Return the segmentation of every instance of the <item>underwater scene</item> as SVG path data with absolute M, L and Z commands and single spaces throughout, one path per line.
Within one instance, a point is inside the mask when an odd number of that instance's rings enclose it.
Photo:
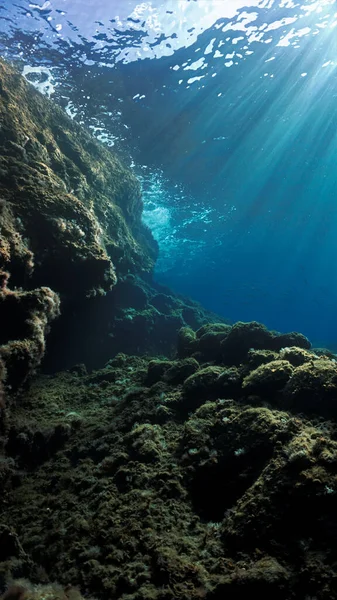
M 249 600 L 337 600 L 337 187 L 337 3 L 329 0 L 0 0 L 0 600 Z

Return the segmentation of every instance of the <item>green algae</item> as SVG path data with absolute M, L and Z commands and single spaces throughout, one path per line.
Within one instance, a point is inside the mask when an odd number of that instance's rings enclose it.
M 3 580 L 14 572 L 41 580 L 40 572 L 63 586 L 69 583 L 97 597 L 135 598 L 214 598 L 258 591 L 261 598 L 268 599 L 271 594 L 280 600 L 308 595 L 313 590 L 323 600 L 333 597 L 332 534 L 335 521 L 334 498 L 337 492 L 336 469 L 337 459 L 336 424 L 320 413 L 322 405 L 309 403 L 299 414 L 295 401 L 289 406 L 287 387 L 297 371 L 304 374 L 296 378 L 296 394 L 303 385 L 303 393 L 308 395 L 307 372 L 316 373 L 316 392 L 324 397 L 326 381 L 333 387 L 334 359 L 317 359 L 316 355 L 295 347 L 282 351 L 250 350 L 244 363 L 227 365 L 220 360 L 199 364 L 195 357 L 171 360 L 119 354 L 102 369 L 89 373 L 80 365 L 67 372 L 37 378 L 12 410 L 8 422 L 7 460 L 16 461 L 5 468 L 1 504 L 2 518 L 11 522 L 18 546 L 25 550 L 15 558 L 6 555 L 0 565 Z M 285 352 L 296 361 L 307 360 L 297 367 L 284 359 Z M 284 389 L 283 376 L 289 377 Z M 236 382 L 231 389 L 227 381 Z M 305 518 L 309 509 L 312 519 Z

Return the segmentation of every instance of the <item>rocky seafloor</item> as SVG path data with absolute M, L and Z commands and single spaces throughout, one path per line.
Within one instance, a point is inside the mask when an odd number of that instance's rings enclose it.
M 337 357 L 327 350 L 312 348 L 308 339 L 299 333 L 273 333 L 257 322 L 229 324 L 192 301 L 154 283 L 152 272 L 159 251 L 150 231 L 143 224 L 141 190 L 135 177 L 117 157 L 28 84 L 12 67 L 0 60 L 0 600 L 174 600 L 244 600 L 254 595 L 261 600 L 337 600 Z
M 175 360 L 153 359 L 119 353 L 101 369 L 88 373 L 82 364 L 67 371 L 36 378 L 5 419 L 6 442 L 1 467 L 0 585 L 10 582 L 24 586 L 26 594 L 46 592 L 34 584 L 58 583 L 52 594 L 80 593 L 98 598 L 147 599 L 247 598 L 252 594 L 261 599 L 325 599 L 337 597 L 336 497 L 337 493 L 337 374 L 335 358 L 311 349 L 307 339 L 299 334 L 278 335 L 255 323 L 220 324 L 205 325 L 195 333 L 187 327 L 180 330 Z

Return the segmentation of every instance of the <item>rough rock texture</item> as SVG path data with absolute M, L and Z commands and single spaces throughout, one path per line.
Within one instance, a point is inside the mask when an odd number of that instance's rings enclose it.
M 49 584 L 33 584 L 29 581 L 25 579 L 21 579 L 10 585 L 8 587 L 1 597 L 1 600 L 83 600 L 83 597 L 77 589 L 71 586 L 61 586 L 55 583 Z
M 336 356 L 321 349 L 312 351 L 309 340 L 300 334 L 271 332 L 258 322 L 226 324 L 206 312 L 198 305 L 152 283 L 150 275 L 157 249 L 148 230 L 141 223 L 141 199 L 137 181 L 108 150 L 66 117 L 63 112 L 41 96 L 8 66 L 0 62 L 0 573 L 0 600 L 79 600 L 92 597 L 102 600 L 239 600 L 254 597 L 265 600 L 337 600 L 336 500 L 337 488 L 337 381 Z M 44 356 L 46 332 L 61 309 L 62 313 L 50 331 L 44 369 L 72 368 L 54 375 L 41 375 L 26 385 Z M 15 391 L 14 401 L 6 405 L 5 396 Z
M 36 380 L 13 409 L 6 425 L 5 454 L 0 462 L 3 492 L 0 496 L 0 592 L 26 578 L 35 586 L 58 582 L 61 590 L 74 586 L 87 596 L 105 599 L 146 600 L 242 599 L 256 597 L 260 600 L 329 600 L 337 598 L 336 572 L 337 414 L 336 358 L 316 355 L 301 336 L 290 335 L 283 339 L 297 339 L 304 347 L 268 348 L 279 340 L 275 332 L 265 336 L 265 349 L 256 322 L 223 328 L 223 323 L 180 334 L 195 339 L 194 356 L 163 360 L 119 354 L 102 369 L 88 374 L 83 364 L 55 376 L 42 376 Z M 227 351 L 213 359 L 219 340 L 198 350 L 201 338 L 212 331 L 226 333 L 233 348 L 232 364 Z M 249 346 L 241 363 L 237 358 Z M 9 542 L 2 545 L 1 536 Z
M 0 60 L 0 266 L 2 285 L 0 293 L 0 315 L 2 323 L 0 346 L 0 357 L 5 363 L 11 387 L 17 387 L 25 381 L 42 359 L 44 353 L 46 328 L 49 321 L 59 314 L 59 293 L 65 303 L 75 302 L 77 306 L 83 298 L 105 293 L 116 284 L 117 276 L 131 272 L 148 273 L 152 268 L 157 252 L 157 247 L 149 231 L 141 222 L 142 203 L 139 184 L 130 171 L 126 170 L 112 153 L 69 119 L 64 112 L 41 95 L 8 65 Z M 7 279 L 10 274 L 11 291 L 7 287 Z
M 68 367 L 77 362 L 86 362 L 89 368 L 96 368 L 120 351 L 142 354 L 172 354 L 176 346 L 178 330 L 183 326 L 199 327 L 213 317 L 196 303 L 174 295 L 171 291 L 151 283 L 151 273 L 157 254 L 157 246 L 148 228 L 141 222 L 142 204 L 139 184 L 132 172 L 124 167 L 112 152 L 69 118 L 62 110 L 40 94 L 0 58 L 0 271 L 10 274 L 11 293 L 0 291 L 0 318 L 6 322 L 0 341 L 0 356 L 10 362 L 16 387 L 26 381 L 43 356 L 47 323 L 60 312 L 41 300 L 41 295 L 61 298 L 61 314 L 48 339 L 45 368 L 50 371 Z M 37 326 L 37 317 L 41 322 L 39 328 L 32 329 L 33 320 Z
M 15 390 L 29 378 L 40 363 L 43 357 L 45 349 L 45 337 L 50 322 L 59 315 L 59 297 L 50 288 L 44 287 L 30 291 L 13 291 L 7 288 L 8 273 L 0 271 L 0 311 L 1 319 L 0 348 L 0 365 L 4 365 L 0 372 L 0 382 L 5 380 L 8 388 Z
M 148 229 L 141 222 L 142 203 L 139 184 L 130 171 L 125 169 L 111 152 L 75 123 L 59 108 L 44 97 L 6 64 L 0 61 L 0 182 L 1 228 L 0 267 L 11 272 L 12 285 L 33 287 L 42 284 L 66 295 L 94 294 L 109 290 L 116 282 L 116 274 L 124 274 L 129 271 L 150 272 L 158 249 Z

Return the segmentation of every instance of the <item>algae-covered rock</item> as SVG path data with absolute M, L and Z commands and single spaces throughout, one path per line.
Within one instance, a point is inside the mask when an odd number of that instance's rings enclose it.
M 189 487 L 193 504 L 196 510 L 204 519 L 221 524 L 225 522 L 227 511 L 233 511 L 237 500 L 248 491 L 267 465 L 279 440 L 290 435 L 285 433 L 284 423 L 285 413 L 276 413 L 264 407 L 255 408 L 245 405 L 239 405 L 233 400 L 222 399 L 203 404 L 190 414 L 185 424 L 183 442 L 186 453 L 186 463 L 189 467 Z
M 15 537 L 13 548 L 6 536 L 0 550 L 0 594 L 5 588 L 5 582 L 18 582 L 20 577 L 32 577 L 36 585 L 46 581 L 57 582 L 69 595 L 69 581 L 88 597 L 147 600 L 185 600 L 256 597 L 263 599 L 315 598 L 330 600 L 335 597 L 335 552 L 337 473 L 336 424 L 332 413 L 324 415 L 320 410 L 333 404 L 335 361 L 313 356 L 298 367 L 285 359 L 308 358 L 306 352 L 285 348 L 284 353 L 262 349 L 250 351 L 240 365 L 216 363 L 200 366 L 193 356 L 171 360 L 119 354 L 95 373 L 79 367 L 57 375 L 35 378 L 12 408 L 10 429 L 0 457 L 0 504 L 2 521 Z M 255 386 L 263 398 L 258 406 L 248 386 Z M 281 390 L 282 378 L 292 373 L 284 390 L 296 392 L 292 397 Z M 315 409 L 307 404 L 313 382 Z M 144 385 L 151 372 L 156 383 Z M 181 383 L 181 378 L 192 368 L 196 370 Z M 283 409 L 275 408 L 274 398 Z M 9 546 L 13 557 L 5 554 Z
M 32 582 L 25 578 L 13 580 L 4 593 L 0 598 L 2 600 L 84 600 L 78 588 L 67 585 L 62 586 L 56 583 L 44 584 L 37 584 Z
M 247 563 L 242 563 L 231 576 L 221 578 L 214 594 L 210 596 L 211 599 L 226 598 L 226 596 L 233 598 L 244 598 L 249 594 L 254 594 L 261 600 L 268 600 L 272 597 L 275 600 L 283 600 L 289 592 L 292 576 L 291 570 L 287 569 L 273 557 L 267 555 L 255 561 L 250 561 Z
M 213 398 L 217 396 L 220 388 L 219 383 L 219 378 L 223 372 L 223 368 L 216 366 L 209 366 L 200 369 L 195 373 L 189 376 L 185 381 L 183 385 L 183 393 L 187 400 L 186 405 L 189 409 L 198 407 L 204 400 Z
M 263 397 L 272 400 L 275 394 L 283 389 L 289 380 L 293 372 L 293 366 L 286 360 L 275 360 L 259 366 L 243 379 L 242 388 L 247 393 L 256 394 Z
M 223 334 L 224 337 L 229 333 L 231 329 L 231 325 L 224 323 L 213 322 L 211 323 L 207 323 L 205 324 L 196 331 L 196 337 L 200 339 L 201 338 L 205 335 L 214 333 L 215 334 Z
M 148 372 L 146 382 L 149 386 L 161 380 L 172 385 L 182 383 L 187 378 L 199 369 L 199 363 L 193 357 L 173 361 L 161 360 L 151 360 L 148 367 Z
M 47 371 L 65 368 L 77 363 L 86 363 L 89 368 L 96 368 L 120 351 L 140 354 L 172 356 L 176 350 L 178 330 L 187 325 L 197 328 L 214 317 L 197 304 L 151 281 L 151 275 L 158 251 L 157 243 L 141 219 L 143 207 L 140 184 L 131 170 L 123 166 L 112 150 L 95 139 L 90 133 L 68 117 L 62 109 L 43 96 L 11 67 L 1 60 L 0 65 L 0 269 L 10 273 L 12 287 L 27 291 L 48 287 L 62 298 L 61 315 L 48 340 L 48 353 L 44 363 Z M 64 338 L 71 339 L 65 351 Z M 14 326 L 12 338 L 15 342 Z
M 168 369 L 164 372 L 163 380 L 171 384 L 178 384 L 182 383 L 190 376 L 196 372 L 199 368 L 199 364 L 197 360 L 193 357 L 189 357 L 181 360 L 174 361 Z
M 279 358 L 278 353 L 270 350 L 259 350 L 251 349 L 248 351 L 246 364 L 250 370 L 254 370 L 261 365 L 266 364 Z
M 86 298 L 104 294 L 116 284 L 117 275 L 125 275 L 129 272 L 150 273 L 157 255 L 157 246 L 148 230 L 141 222 L 142 204 L 139 184 L 131 171 L 125 168 L 111 151 L 73 121 L 57 106 L 43 96 L 11 67 L 0 60 L 0 255 L 0 269 L 3 274 L 10 273 L 12 291 L 3 288 L 0 299 L 0 314 L 3 324 L 0 348 L 0 356 L 6 364 L 10 386 L 16 387 L 25 381 L 40 362 L 44 354 L 47 325 L 59 312 L 59 292 L 66 307 L 71 302 L 73 307 L 84 302 Z M 144 292 L 135 288 L 129 305 L 146 306 Z
M 151 360 L 148 365 L 148 370 L 146 380 L 146 384 L 151 386 L 161 380 L 162 380 L 166 372 L 171 368 L 174 363 L 172 361 L 164 360 Z
M 178 333 L 178 343 L 177 347 L 178 357 L 183 358 L 192 355 L 198 348 L 198 343 L 195 332 L 191 328 L 187 327 L 182 327 Z
M 293 409 L 308 413 L 315 412 L 322 415 L 336 417 L 337 415 L 337 370 L 335 361 L 322 357 L 303 364 L 299 366 L 295 369 L 291 378 L 285 387 L 284 394 L 288 404 Z
M 236 398 L 241 395 L 242 377 L 241 373 L 237 367 L 233 366 L 233 367 L 224 368 L 217 381 L 219 388 L 219 394 L 220 398 Z
M 318 348 L 314 347 L 316 348 L 312 348 L 312 352 L 316 355 L 322 357 L 331 358 L 329 359 L 337 360 L 337 354 L 326 348 Z
M 179 306 L 179 302 L 174 297 L 167 294 L 161 293 L 156 293 L 151 299 L 151 304 L 160 312 L 164 314 L 169 314 L 175 309 Z
M 278 351 L 285 347 L 294 346 L 306 349 L 310 349 L 311 345 L 309 340 L 302 334 L 294 332 L 283 334 L 276 332 L 270 331 L 263 325 L 257 322 L 253 321 L 248 323 L 240 322 L 235 323 L 224 340 L 221 343 L 221 348 L 223 360 L 226 364 L 239 364 L 245 360 L 250 349 L 263 350 Z
M 151 271 L 157 252 L 156 245 L 147 229 L 141 222 L 142 203 L 139 184 L 130 171 L 124 168 L 114 154 L 73 121 L 58 107 L 38 92 L 2 60 L 0 66 L 0 116 L 2 123 L 0 139 L 0 225 L 2 232 L 0 251 L 0 268 L 10 271 L 14 285 L 47 286 L 68 296 L 101 293 L 110 289 L 116 282 L 116 273 L 123 274 L 129 270 Z
M 2 318 L 2 325 L 0 337 L 0 359 L 5 368 L 1 379 L 6 381 L 12 390 L 15 390 L 31 376 L 41 361 L 45 351 L 45 338 L 50 322 L 59 315 L 59 296 L 49 288 L 45 287 L 30 291 L 14 291 L 7 288 L 8 274 L 0 271 L 0 278 L 2 282 L 0 292 L 0 314 Z
M 60 423 L 54 427 L 50 427 L 42 428 L 34 431 L 27 427 L 21 427 L 17 429 L 14 425 L 10 429 L 6 446 L 6 451 L 12 456 L 17 458 L 17 462 L 21 467 L 28 468 L 35 467 L 49 458 L 64 446 L 72 432 L 72 425 L 75 430 L 77 423 L 79 426 L 79 416 L 73 413 L 71 423 Z
M 17 558 L 24 557 L 25 553 L 14 529 L 9 526 L 5 524 L 0 524 L 0 562 L 13 557 Z
M 214 331 L 210 330 L 202 335 L 199 339 L 198 350 L 201 354 L 205 361 L 220 360 L 221 356 L 221 342 L 227 338 L 228 331 Z
M 311 344 L 307 337 L 300 333 L 296 332 L 289 332 L 291 333 L 280 334 L 278 333 L 274 335 L 272 342 L 271 349 L 280 350 L 285 347 L 293 347 L 293 346 L 304 349 L 308 350 L 311 348 Z
M 285 347 L 281 349 L 279 353 L 281 358 L 290 362 L 294 366 L 299 366 L 307 362 L 309 362 L 316 358 L 316 354 L 303 348 L 296 347 L 295 345 L 291 347 Z
M 135 277 L 130 275 L 123 279 L 121 278 L 118 284 L 112 292 L 112 297 L 117 308 L 131 308 L 137 311 L 143 310 L 147 308 L 148 300 L 148 296 L 145 289 Z
M 164 436 L 162 432 L 162 428 L 158 425 L 153 425 L 146 423 L 135 426 L 127 437 L 127 442 L 130 448 L 130 452 L 141 462 L 147 462 L 158 461 L 167 450 L 167 444 Z
M 74 310 L 64 311 L 55 328 L 53 328 L 48 339 L 48 353 L 44 362 L 45 368 L 53 372 L 57 369 L 66 369 L 77 363 L 85 363 L 89 369 L 98 368 L 119 352 L 157 357 L 161 356 L 171 360 L 177 356 L 178 331 L 187 324 L 184 318 L 187 309 L 190 317 L 199 325 L 213 316 L 190 299 L 172 298 L 172 310 L 168 313 L 162 313 L 153 306 L 152 299 L 162 289 L 166 289 L 152 281 L 146 281 L 138 275 L 129 274 L 121 277 L 110 293 L 104 296 L 88 299 Z M 64 354 L 64 336 L 73 340 Z M 191 335 L 195 336 L 194 331 L 188 328 Z
M 223 361 L 227 364 L 239 364 L 245 359 L 250 348 L 259 349 L 268 349 L 270 345 L 273 336 L 264 325 L 263 325 L 254 321 L 247 323 L 239 322 L 235 323 L 224 340 L 221 343 L 221 349 Z

